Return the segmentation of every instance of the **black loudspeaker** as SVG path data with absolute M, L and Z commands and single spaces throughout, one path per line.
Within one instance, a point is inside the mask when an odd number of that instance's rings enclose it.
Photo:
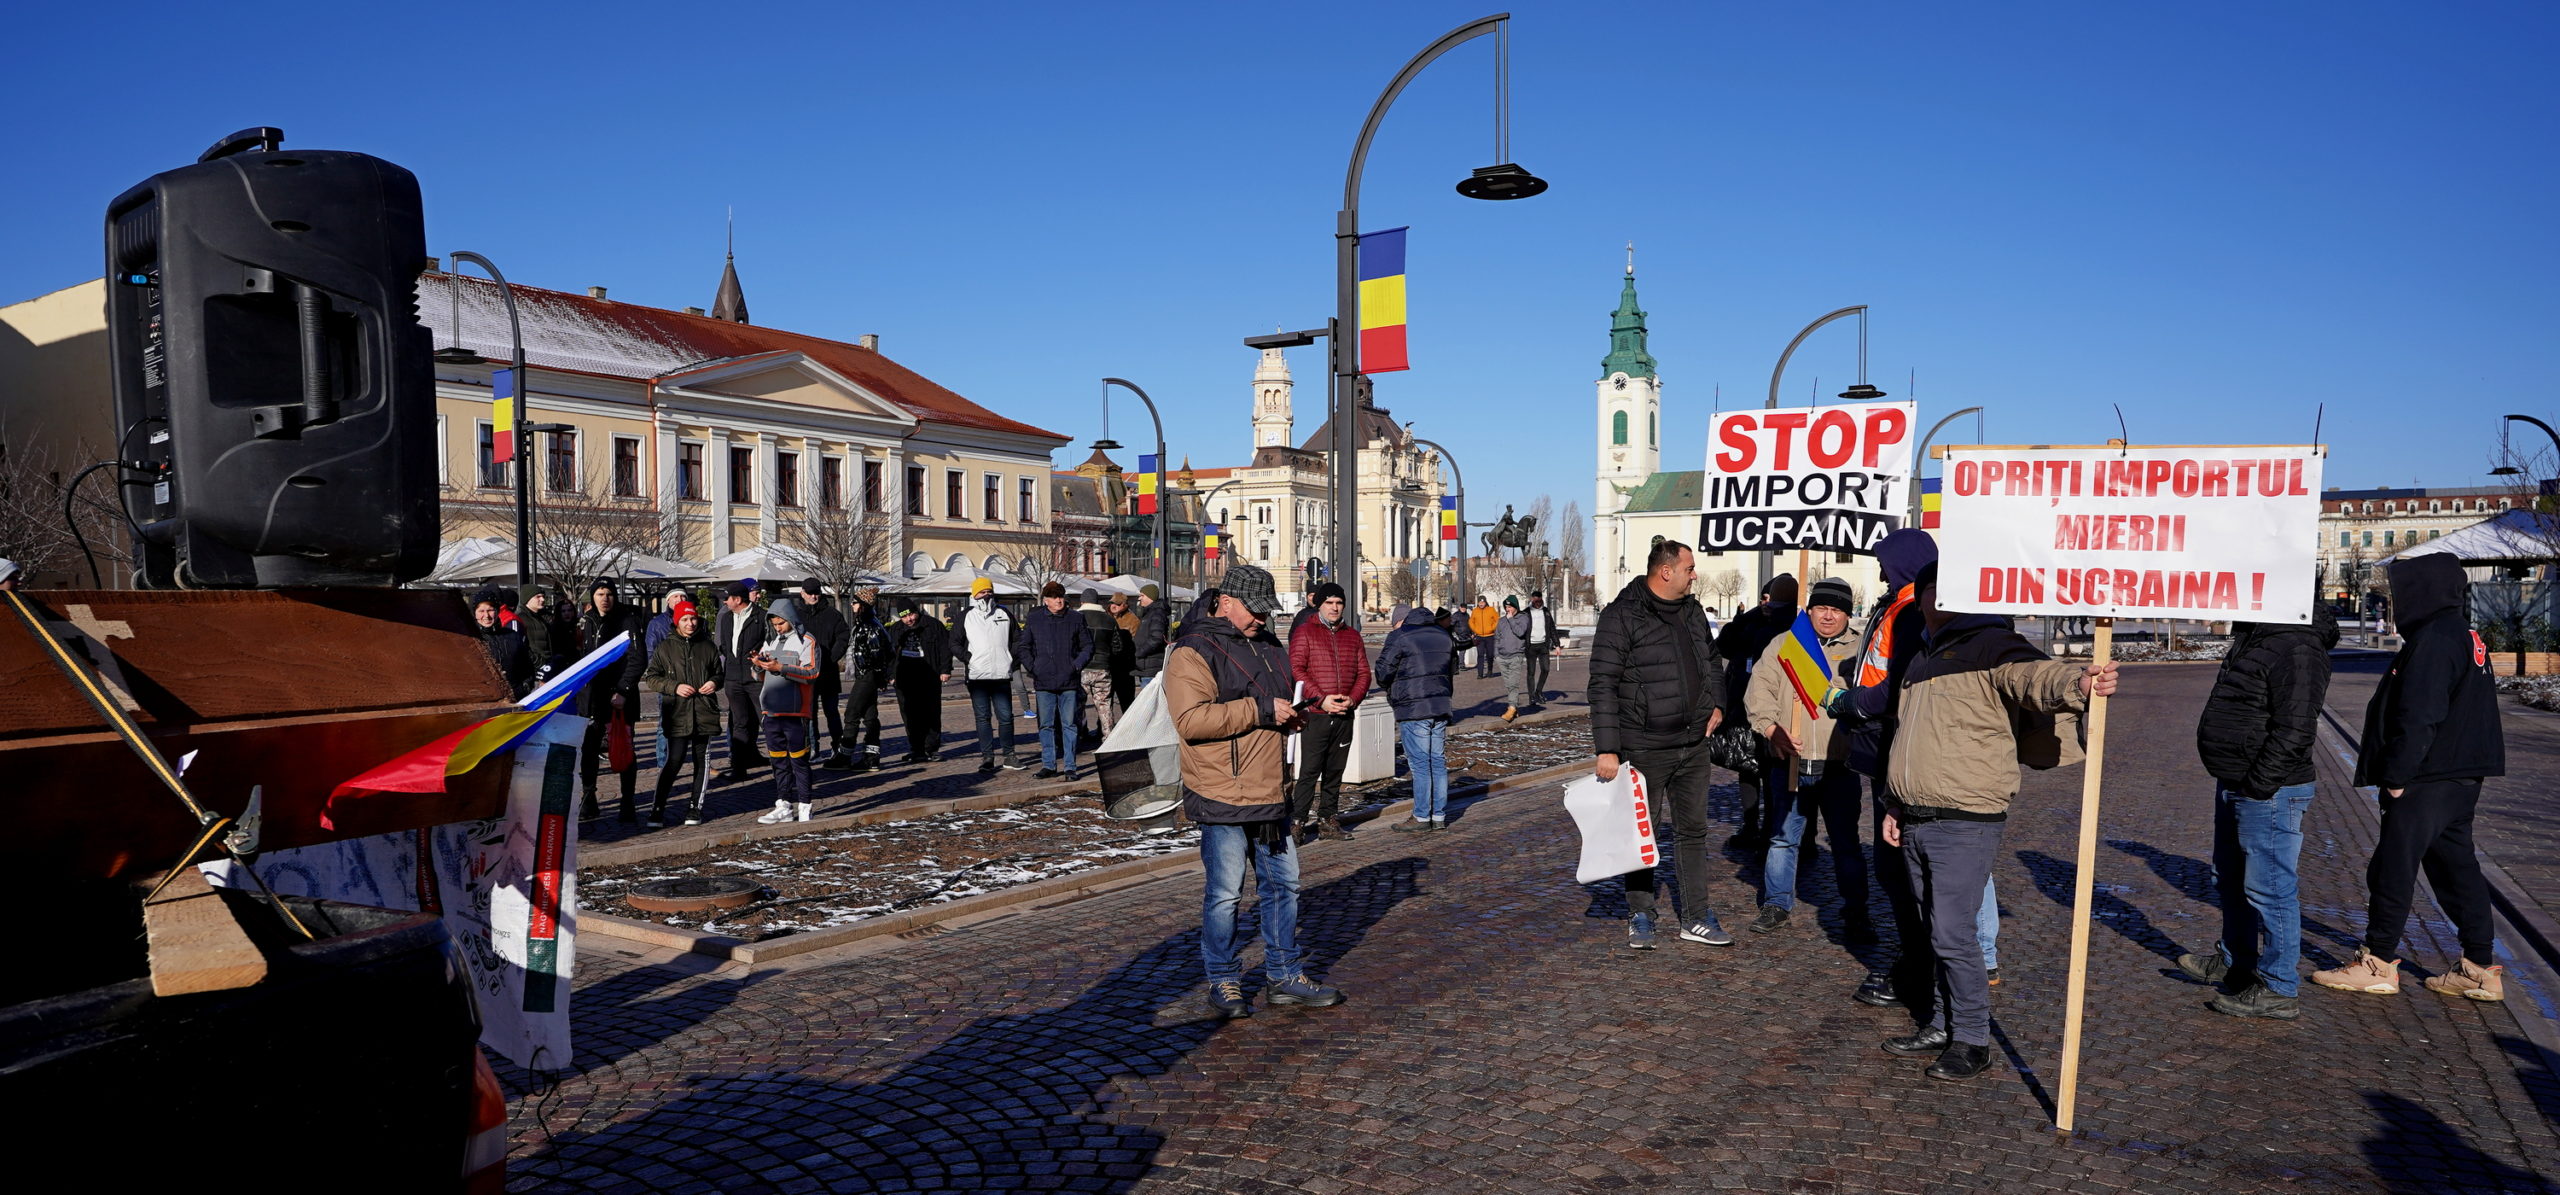
M 154 175 L 113 200 L 106 217 L 109 340 L 120 456 L 159 467 L 157 482 L 125 489 L 126 509 L 141 531 L 141 583 L 152 588 L 399 584 L 431 572 L 440 542 L 431 337 L 416 319 L 416 280 L 426 260 L 421 192 L 414 174 L 378 158 L 349 151 L 283 151 L 281 130 L 258 127 L 224 138 L 191 165 Z

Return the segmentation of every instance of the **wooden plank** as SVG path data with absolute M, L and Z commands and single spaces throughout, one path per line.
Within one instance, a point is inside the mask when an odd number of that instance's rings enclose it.
M 260 982 L 268 972 L 267 960 L 196 866 L 188 865 L 143 909 L 154 994 L 168 996 L 245 987 Z
M 2073 1130 L 2086 990 L 2086 971 L 2090 934 L 2107 720 L 2108 699 L 2102 695 L 2091 695 L 2086 714 L 2086 756 L 2072 908 L 2072 923 L 2066 989 L 2065 1024 L 2056 1103 L 2056 1129 L 2067 1134 Z M 2095 620 L 2092 666 L 2102 666 L 2110 662 L 2114 619 L 2102 617 Z

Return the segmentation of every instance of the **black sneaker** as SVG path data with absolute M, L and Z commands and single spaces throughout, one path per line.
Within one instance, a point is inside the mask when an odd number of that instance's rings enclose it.
M 1043 767 L 1032 773 L 1035 779 L 1048 779 L 1057 777 L 1059 773 L 1056 768 Z
M 2192 953 L 2181 954 L 2176 961 L 2177 968 L 2187 976 L 2203 983 L 2220 986 L 2228 975 L 2228 965 L 2221 956 L 2221 952 L 2217 949 L 2209 953 L 2202 954 Z
M 983 760 L 976 771 L 981 774 L 993 774 L 999 770 L 999 766 L 993 758 Z
M 1902 1008 L 1906 1003 L 1895 992 L 1889 978 L 1882 976 L 1871 976 L 1853 992 L 1853 999 L 1863 1005 L 1880 1008 Z
M 855 758 L 851 765 L 851 770 L 857 772 L 865 772 L 874 770 L 881 766 L 881 755 L 875 751 L 866 751 Z
M 1788 908 L 1774 905 L 1764 905 L 1749 927 L 1751 932 L 1763 934 L 1772 932 L 1785 926 L 1790 919 L 1792 913 Z
M 1950 1031 L 1942 1025 L 1933 1025 L 1909 1035 L 1886 1039 L 1880 1046 L 1889 1053 L 1907 1056 L 1940 1052 L 1948 1048 L 1952 1041 Z
M 1949 1043 L 1934 1063 L 1923 1072 L 1930 1078 L 1950 1081 L 1970 1079 L 1988 1068 L 1990 1060 L 1988 1046 L 1959 1043 Z
M 1010 756 L 999 761 L 999 766 L 1004 770 L 1020 771 L 1026 769 L 1027 765 Z
M 852 756 L 840 751 L 823 762 L 820 766 L 825 770 L 842 772 L 854 770 L 855 764 Z
M 1253 1009 L 1243 992 L 1240 981 L 1224 981 L 1211 984 L 1207 999 L 1210 1008 L 1224 1018 L 1231 1019 L 1250 1018 L 1253 1014 Z
M 2236 993 L 2217 995 L 2207 1005 L 2213 1011 L 2234 1017 L 2291 1020 L 2299 1018 L 2298 998 L 2276 995 L 2264 983 L 2254 981 Z
M 591 793 L 582 800 L 579 813 L 581 820 L 593 820 L 602 818 L 602 811 L 596 798 Z

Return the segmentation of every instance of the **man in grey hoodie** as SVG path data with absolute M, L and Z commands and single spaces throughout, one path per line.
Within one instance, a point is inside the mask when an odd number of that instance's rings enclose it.
M 1525 696 L 1528 665 L 1527 652 L 1531 621 L 1523 612 L 1517 595 L 1506 595 L 1501 605 L 1502 613 L 1497 624 L 1495 652 L 1506 694 L 1506 709 L 1502 716 L 1502 721 L 1511 722 L 1528 702 Z

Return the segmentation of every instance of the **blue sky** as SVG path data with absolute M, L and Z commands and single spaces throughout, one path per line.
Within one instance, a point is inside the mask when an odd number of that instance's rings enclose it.
M 1629 239 L 1666 384 L 1665 468 L 1699 468 L 1713 395 L 1755 404 L 1794 329 L 1835 306 L 1872 304 L 1870 379 L 1936 414 L 1981 403 L 1992 442 L 2102 441 L 2120 404 L 2137 442 L 2302 442 L 2325 401 L 2331 485 L 2480 484 L 2505 410 L 2555 417 L 2555 100 L 2546 76 L 2560 9 L 2538 4 L 1567 4 L 1530 1 L 1513 9 L 1513 151 L 1554 189 L 1526 203 L 1475 204 L 1449 188 L 1490 158 L 1490 41 L 1463 47 L 1427 71 L 1390 115 L 1366 174 L 1365 225 L 1409 225 L 1413 372 L 1382 377 L 1379 401 L 1461 455 L 1475 513 L 1546 494 L 1591 503 L 1593 385 Z M 117 191 L 243 125 L 279 124 L 293 145 L 367 150 L 415 170 L 426 188 L 432 250 L 477 249 L 521 281 L 668 307 L 708 303 L 719 272 L 723 208 L 736 206 L 739 265 L 757 322 L 846 338 L 878 332 L 889 355 L 995 408 L 1077 438 L 1067 463 L 1099 432 L 1099 377 L 1132 377 L 1166 405 L 1173 456 L 1225 465 L 1249 453 L 1249 333 L 1321 324 L 1332 298 L 1331 226 L 1346 157 L 1366 107 L 1408 54 L 1486 8 L 1312 1 L 1289 5 L 667 5 L 345 6 L 316 26 L 308 6 L 50 5 L 15 19 L 13 185 L 0 189 L 0 302 L 96 276 L 102 207 Z M 1856 333 L 1844 322 L 1811 340 L 1788 371 L 1789 402 L 1854 381 Z M 1296 351 L 1301 437 L 1320 421 L 1320 351 Z M 1128 441 L 1139 414 L 1121 398 L 1113 430 Z

